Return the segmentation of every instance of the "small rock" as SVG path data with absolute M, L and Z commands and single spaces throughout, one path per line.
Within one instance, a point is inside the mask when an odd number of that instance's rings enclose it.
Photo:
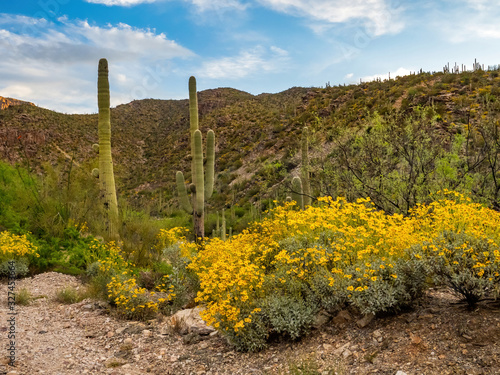
M 345 324 L 351 321 L 352 321 L 352 317 L 348 310 L 341 310 L 332 320 L 333 323 L 337 325 Z
M 202 341 L 202 337 L 200 335 L 193 333 L 191 333 L 185 336 L 184 336 L 182 340 L 184 345 L 190 345 L 195 344 L 201 341 Z
M 360 319 L 356 321 L 356 323 L 360 329 L 365 327 L 372 322 L 375 317 L 375 315 L 373 314 L 366 314 Z
M 378 339 L 378 338 L 382 337 L 382 334 L 380 330 L 378 330 L 380 329 L 376 330 L 372 333 L 373 337 Z
M 150 337 L 152 336 L 152 332 L 149 330 L 143 330 L 142 333 L 144 337 Z
M 201 318 L 200 313 L 204 309 L 200 307 L 195 307 L 197 308 L 183 310 L 179 311 L 169 318 L 166 324 L 169 329 L 162 328 L 160 332 L 168 332 L 168 330 L 184 335 L 191 333 L 194 333 L 203 336 L 207 336 L 215 330 L 213 327 L 207 326 L 205 322 Z
M 408 374 L 400 370 L 399 369 L 396 373 L 396 375 L 406 375 Z
M 160 330 L 159 331 L 161 335 L 169 335 L 172 331 L 172 329 L 167 325 L 163 325 L 165 326 L 160 327 Z
M 87 310 L 91 310 L 93 309 L 93 305 L 91 304 L 86 304 L 82 306 L 82 309 Z
M 133 341 L 132 338 L 127 338 L 124 340 L 124 344 L 132 344 Z
M 347 343 L 342 346 L 334 350 L 333 353 L 336 356 L 340 356 L 349 345 L 349 343 Z
M 200 345 L 200 349 L 204 349 L 208 348 L 209 344 L 206 342 L 202 342 Z
M 435 316 L 432 314 L 425 314 L 418 316 L 418 319 L 431 319 Z
M 123 333 L 127 328 L 127 326 L 122 326 L 124 327 L 118 327 L 120 328 L 116 329 L 115 333 L 118 334 L 118 335 Z
M 326 311 L 322 310 L 316 316 L 313 325 L 314 328 L 318 329 L 330 321 L 331 317 Z
M 327 343 L 323 344 L 323 348 L 328 351 L 332 350 L 333 348 L 334 347 L 330 344 L 325 344 Z
M 418 345 L 422 343 L 422 339 L 418 336 L 414 335 L 411 338 L 411 343 L 414 345 Z
M 170 362 L 173 362 L 171 363 L 178 361 L 179 357 L 178 355 L 172 355 L 170 358 Z
M 346 358 L 350 357 L 353 354 L 351 350 L 347 349 L 346 349 L 342 352 L 342 356 L 345 358 Z
M 114 336 L 114 332 L 110 331 L 108 331 L 106 336 L 109 338 L 113 337 Z

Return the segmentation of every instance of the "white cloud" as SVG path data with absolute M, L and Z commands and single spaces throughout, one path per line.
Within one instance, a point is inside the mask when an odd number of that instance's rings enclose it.
M 369 76 L 362 77 L 361 79 L 363 82 L 367 82 L 377 80 L 377 79 L 386 80 L 389 78 L 389 74 L 390 74 L 390 78 L 393 79 L 399 76 L 405 76 L 411 74 L 409 73 L 417 70 L 415 69 L 411 70 L 406 68 L 400 67 L 394 72 L 379 74 L 377 74 Z
M 344 79 L 346 80 L 351 79 L 354 75 L 354 73 L 349 73 L 345 75 Z
M 181 0 L 195 6 L 198 10 L 202 11 L 213 10 L 228 9 L 232 8 L 236 9 L 243 10 L 247 7 L 247 4 L 243 3 L 238 0 Z M 115 6 L 130 7 L 146 3 L 153 3 L 163 1 L 161 0 L 84 0 L 89 3 L 100 4 L 108 6 Z
M 240 52 L 237 56 L 225 57 L 204 62 L 198 74 L 201 77 L 212 79 L 237 79 L 247 77 L 259 72 L 271 72 L 276 70 L 284 65 L 288 59 L 288 53 L 283 49 L 273 46 L 268 49 L 258 46 L 249 50 Z
M 248 6 L 248 4 L 239 2 L 238 0 L 183 0 L 192 4 L 201 11 L 215 10 L 228 9 L 245 10 Z
M 446 14 L 435 10 L 433 17 L 433 22 L 434 28 L 444 35 L 453 43 L 459 43 L 479 39 L 477 38 L 490 39 L 500 39 L 500 24 L 498 21 L 500 17 L 500 8 L 497 0 L 458 0 L 451 9 L 446 11 Z
M 84 0 L 89 3 L 102 4 L 108 6 L 123 6 L 128 7 L 138 5 L 144 3 L 152 3 L 158 0 Z
M 475 9 L 480 10 L 484 10 L 491 9 L 498 6 L 498 1 L 496 0 L 464 0 L 466 4 Z
M 112 88 L 112 106 L 131 100 L 146 97 L 161 96 L 161 86 L 168 74 L 166 68 L 173 59 L 195 57 L 194 53 L 154 30 L 134 28 L 126 24 L 101 26 L 91 25 L 86 21 L 70 21 L 65 18 L 56 23 L 20 16 L 0 15 L 0 96 L 8 96 L 34 102 L 41 106 L 67 112 L 96 112 L 95 86 L 98 60 L 104 56 L 108 59 L 110 66 L 110 79 L 113 83 Z
M 262 5 L 267 6 L 277 11 L 300 17 L 306 17 L 326 23 L 327 25 L 322 25 L 314 24 L 312 28 L 318 32 L 324 31 L 328 24 L 343 23 L 355 20 L 361 20 L 370 33 L 376 36 L 389 33 L 395 33 L 401 31 L 404 26 L 400 18 L 401 7 L 391 7 L 386 0 L 353 0 L 349 1 L 341 0 L 258 0 Z

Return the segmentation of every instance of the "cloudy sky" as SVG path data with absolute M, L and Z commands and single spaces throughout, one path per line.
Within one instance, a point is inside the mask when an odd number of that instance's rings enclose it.
M 39 106 L 66 113 L 93 113 L 97 111 L 96 94 L 97 66 L 99 58 L 105 57 L 109 60 L 112 106 L 143 98 L 176 99 L 187 98 L 187 83 L 190 75 L 196 75 L 199 90 L 220 87 L 232 87 L 255 94 L 282 91 L 294 86 L 323 86 L 357 82 L 378 76 L 401 75 L 422 68 L 426 71 L 438 71 L 448 62 L 471 66 L 475 58 L 486 66 L 500 64 L 500 6 L 496 0 L 170 0 L 19 0 L 2 2 L 0 9 L 0 96 L 17 98 L 33 102 Z

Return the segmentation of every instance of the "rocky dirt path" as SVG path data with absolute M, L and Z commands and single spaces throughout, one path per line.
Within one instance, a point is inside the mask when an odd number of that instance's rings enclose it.
M 433 291 L 412 310 L 398 315 L 375 319 L 362 328 L 358 328 L 359 317 L 346 310 L 299 342 L 274 342 L 266 351 L 259 353 L 236 353 L 219 335 L 182 335 L 166 329 L 166 318 L 145 322 L 131 322 L 115 318 L 103 303 L 86 301 L 71 305 L 63 305 L 54 301 L 55 292 L 67 286 L 82 287 L 75 277 L 54 273 L 47 273 L 17 281 L 15 289 L 27 288 L 36 299 L 28 306 L 16 306 L 16 367 L 8 367 L 8 327 L 7 286 L 5 281 L 0 284 L 0 333 L 1 337 L 0 374 L 46 374 L 50 375 L 69 374 L 176 374 L 285 374 L 291 363 L 300 364 L 312 358 L 319 367 L 319 374 L 383 374 L 392 375 L 441 374 L 500 374 L 500 305 L 490 304 L 482 305 L 470 312 L 447 293 Z

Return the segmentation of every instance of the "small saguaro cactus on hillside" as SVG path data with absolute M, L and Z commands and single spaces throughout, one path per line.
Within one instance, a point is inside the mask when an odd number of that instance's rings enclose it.
M 102 202 L 104 206 L 104 210 L 106 214 L 106 223 L 109 239 L 117 240 L 119 236 L 118 234 L 119 224 L 118 208 L 115 184 L 111 151 L 111 135 L 110 112 L 110 97 L 108 75 L 108 62 L 105 58 L 99 60 L 98 71 L 98 106 L 99 112 L 98 116 L 99 160 L 99 171 L 93 171 L 94 175 L 98 174 Z
M 301 173 L 301 177 L 303 193 L 303 203 L 305 207 L 311 205 L 311 199 L 310 176 L 310 169 L 308 153 L 308 136 L 309 134 L 308 127 L 303 127 L 302 137 L 301 152 L 302 160 Z
M 302 209 L 303 211 L 304 207 L 304 200 L 303 187 L 302 183 L 301 178 L 296 176 L 292 180 L 292 195 L 291 199 L 297 203 L 298 208 Z
M 209 130 L 207 134 L 206 159 L 206 169 L 204 174 L 203 165 L 203 160 L 202 137 L 198 123 L 198 104 L 195 77 L 191 76 L 189 80 L 189 102 L 190 124 L 191 148 L 192 162 L 191 160 L 192 182 L 189 186 L 191 193 L 191 203 L 188 196 L 183 173 L 179 170 L 176 174 L 176 180 L 180 202 L 183 209 L 188 213 L 193 215 L 193 223 L 195 238 L 197 239 L 204 238 L 204 210 L 205 200 L 212 196 L 214 184 L 215 139 L 214 131 Z

